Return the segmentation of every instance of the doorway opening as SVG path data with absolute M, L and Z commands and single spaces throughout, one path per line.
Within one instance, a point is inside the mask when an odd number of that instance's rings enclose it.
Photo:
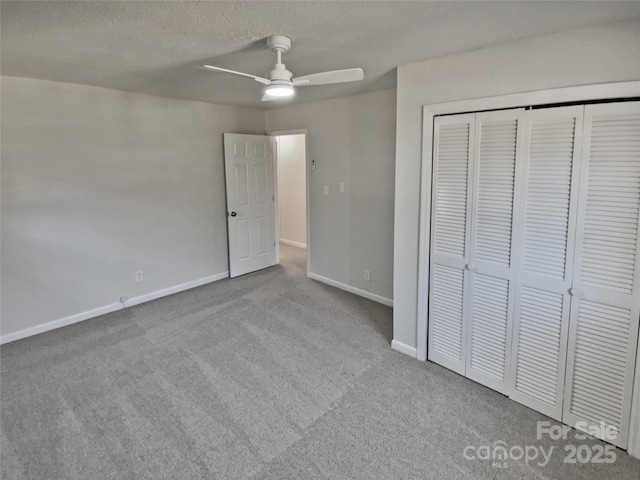
M 295 131 L 273 132 L 268 133 L 274 138 L 274 153 L 276 172 L 275 176 L 277 205 L 276 210 L 276 242 L 277 262 L 300 261 L 302 256 L 306 257 L 306 274 L 309 270 L 309 254 L 310 248 L 309 233 L 308 183 L 308 146 L 306 130 L 293 130 Z

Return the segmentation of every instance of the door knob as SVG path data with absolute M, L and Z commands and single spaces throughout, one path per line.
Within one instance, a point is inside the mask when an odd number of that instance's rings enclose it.
M 237 216 L 237 213 L 234 211 L 235 212 L 231 212 L 230 215 L 231 216 L 233 217 Z
M 576 288 L 570 288 L 569 293 L 573 296 L 579 296 L 580 294 L 580 290 Z
M 466 265 L 466 269 L 473 272 L 474 271 L 476 270 L 476 265 L 474 263 L 470 263 Z

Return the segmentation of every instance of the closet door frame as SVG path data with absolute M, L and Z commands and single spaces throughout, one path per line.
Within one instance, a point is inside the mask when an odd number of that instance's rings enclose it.
M 431 197 L 433 154 L 433 134 L 434 118 L 439 115 L 471 112 L 573 102 L 585 102 L 603 99 L 620 99 L 640 97 L 640 81 L 597 84 L 551 89 L 513 94 L 423 105 L 422 125 L 421 186 L 419 224 L 417 299 L 416 338 L 416 358 L 425 362 L 427 358 L 428 310 L 431 224 Z M 632 422 L 630 430 L 629 452 L 640 458 L 640 421 Z M 632 407 L 636 416 L 640 417 L 640 384 L 636 381 L 633 394 Z M 636 363 L 640 365 L 640 355 Z

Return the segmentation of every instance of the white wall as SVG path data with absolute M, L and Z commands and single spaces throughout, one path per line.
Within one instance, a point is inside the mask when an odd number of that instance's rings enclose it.
M 228 271 L 222 132 L 264 133 L 264 116 L 261 110 L 197 103 L 78 85 L 2 76 L 1 120 L 2 296 L 2 336 L 117 302 L 122 295 L 134 297 Z M 144 270 L 144 281 L 135 283 L 135 271 Z
M 280 241 L 302 247 L 306 247 L 307 241 L 306 203 L 306 171 L 305 167 L 306 155 L 306 148 L 305 135 L 285 135 L 277 137 L 278 185 L 279 215 L 279 231 Z
M 290 130 L 308 128 L 310 157 L 318 162 L 316 169 L 310 171 L 309 195 L 310 209 L 310 272 L 390 300 L 393 294 L 393 222 L 395 123 L 395 90 L 385 90 L 355 96 L 274 109 L 266 112 L 266 131 Z M 371 282 L 363 280 L 364 269 L 371 270 Z M 339 182 L 345 182 L 345 193 L 339 193 Z M 329 195 L 324 195 L 324 184 L 329 186 Z
M 398 67 L 395 202 L 394 291 L 394 340 L 409 347 L 416 347 L 419 220 L 422 122 L 422 105 L 451 101 L 570 86 L 640 79 L 640 21 L 631 21 L 571 31 L 499 45 L 471 52 Z

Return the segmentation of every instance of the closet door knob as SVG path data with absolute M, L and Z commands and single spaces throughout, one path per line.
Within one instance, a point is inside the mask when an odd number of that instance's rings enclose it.
M 570 288 L 569 291 L 570 295 L 573 296 L 579 296 L 580 294 L 580 290 L 576 288 Z
M 476 270 L 476 265 L 474 263 L 470 263 L 466 265 L 466 269 L 472 272 Z

